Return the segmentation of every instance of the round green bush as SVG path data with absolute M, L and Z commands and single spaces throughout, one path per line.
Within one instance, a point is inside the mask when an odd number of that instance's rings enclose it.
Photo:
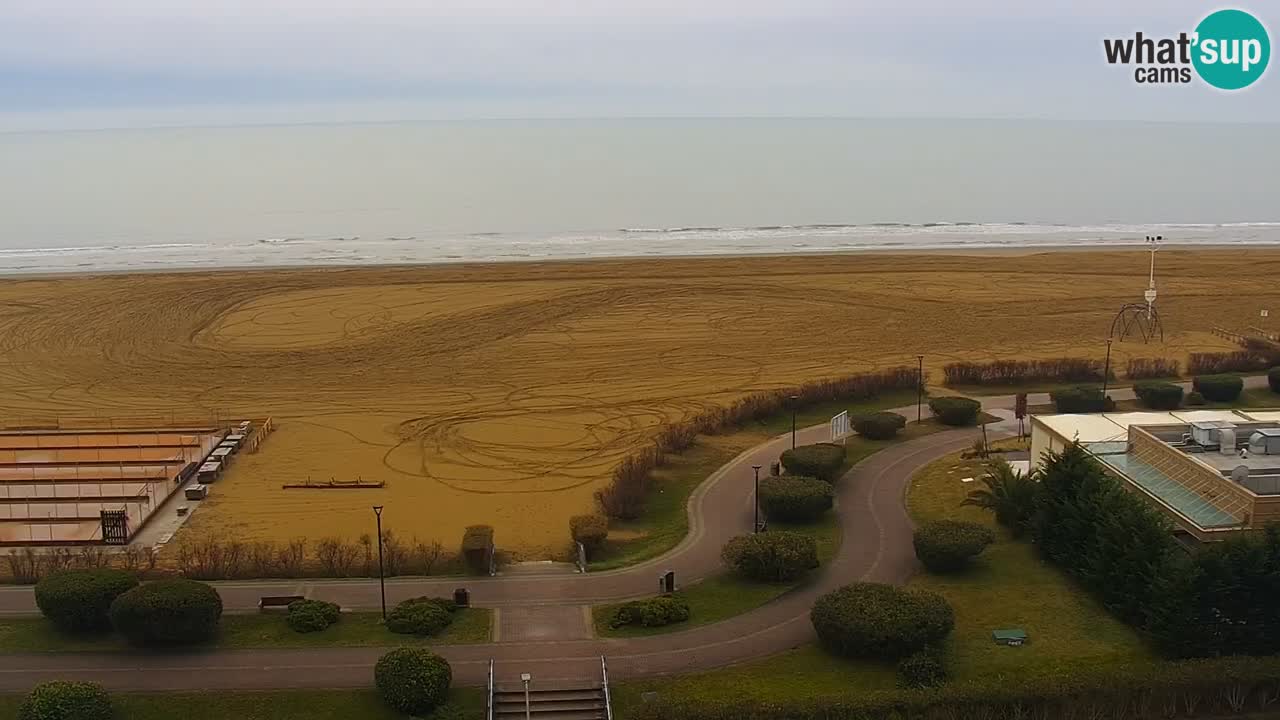
M 1270 369 L 1267 374 L 1268 384 L 1271 392 L 1280 394 L 1280 366 L 1278 366 Z
M 451 667 L 446 660 L 424 648 L 398 648 L 383 655 L 375 665 L 375 685 L 383 702 L 400 713 L 417 716 L 429 713 L 446 700 L 452 679 Z
M 817 521 L 825 512 L 833 507 L 834 491 L 829 483 L 813 478 L 789 476 L 763 478 L 759 483 L 760 493 L 760 503 L 763 511 L 770 520 L 792 523 L 811 523 Z
M 168 579 L 143 584 L 118 596 L 111 605 L 110 616 L 113 627 L 134 645 L 177 645 L 204 642 L 216 636 L 223 608 L 221 598 L 210 585 L 187 579 Z
M 386 626 L 392 633 L 428 636 L 437 634 L 452 622 L 452 615 L 436 598 L 413 598 L 400 603 L 388 614 Z
M 578 515 L 570 518 L 570 525 L 571 535 L 574 541 L 582 543 L 589 553 L 599 549 L 604 543 L 608 534 L 608 517 L 598 514 Z
M 1050 397 L 1059 413 L 1090 413 L 1105 412 L 1114 409 L 1114 403 L 1104 396 L 1100 388 L 1088 387 L 1075 387 L 1062 389 L 1051 392 Z
M 974 522 L 951 520 L 940 520 L 927 523 L 915 531 L 913 538 L 916 555 L 927 569 L 936 573 L 956 572 L 968 566 L 972 559 L 983 552 L 996 538 L 989 527 Z
M 1239 396 L 1243 389 L 1243 380 L 1239 376 L 1231 375 L 1206 375 L 1193 378 L 1193 389 L 1200 393 L 1208 400 L 1218 402 L 1234 402 Z
M 795 532 L 779 531 L 739 536 L 731 539 L 722 550 L 722 559 L 726 565 L 750 579 L 767 582 L 783 582 L 795 579 L 819 565 L 816 540 L 810 536 Z
M 1186 395 L 1185 404 L 1189 406 L 1201 406 L 1206 404 L 1205 398 L 1200 392 L 1192 391 Z
M 929 407 L 933 414 L 941 423 L 952 426 L 966 426 L 976 423 L 982 405 L 977 401 L 970 398 L 955 396 L 941 396 L 929 399 Z
M 124 571 L 109 569 L 93 569 L 89 570 L 67 570 L 54 573 L 40 580 L 34 588 L 35 600 L 42 614 L 62 630 L 73 632 L 104 630 L 110 628 L 109 609 L 115 598 L 137 586 L 138 582 L 136 577 Z
M 1155 381 L 1134 383 L 1133 389 L 1134 393 L 1144 406 L 1151 409 L 1164 410 L 1173 410 L 1181 407 L 1184 394 L 1183 386 L 1174 383 Z
M 31 690 L 18 710 L 18 720 L 109 720 L 114 714 L 110 697 L 103 687 L 95 683 L 83 682 L 52 681 L 40 684 Z
M 610 619 L 610 626 L 614 628 L 626 626 L 660 627 L 688 620 L 690 616 L 689 606 L 684 600 L 671 596 L 661 596 L 625 603 L 617 608 Z
M 787 473 L 793 475 L 817 478 L 832 482 L 845 462 L 845 451 L 843 446 L 832 443 L 817 443 L 819 444 L 806 445 L 787 450 L 782 454 L 780 460 Z
M 307 599 L 293 602 L 289 605 L 286 621 L 290 628 L 299 633 L 304 633 L 321 631 L 336 623 L 340 620 L 340 607 L 333 603 L 323 601 Z
M 944 683 L 947 678 L 946 666 L 940 653 L 929 646 L 899 661 L 898 667 L 899 681 L 902 686 L 909 689 L 922 689 L 936 687 Z
M 872 440 L 887 440 L 893 438 L 906 424 L 906 418 L 895 413 L 887 412 L 879 412 L 855 417 L 852 423 L 852 427 L 860 436 Z
M 846 657 L 876 659 L 900 659 L 940 641 L 950 633 L 954 625 L 953 611 L 945 599 L 934 593 L 918 590 L 908 590 L 889 585 L 861 582 L 845 586 L 818 598 L 811 612 L 811 622 L 823 646 L 835 654 Z

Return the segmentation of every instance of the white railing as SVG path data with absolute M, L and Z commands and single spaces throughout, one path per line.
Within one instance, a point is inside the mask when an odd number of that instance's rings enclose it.
M 494 720 L 495 688 L 495 680 L 494 661 L 490 658 L 488 669 L 488 685 L 486 709 L 486 720 Z
M 602 654 L 601 658 L 602 686 L 604 695 L 605 711 L 606 720 L 613 720 L 611 705 L 611 698 L 606 659 Z

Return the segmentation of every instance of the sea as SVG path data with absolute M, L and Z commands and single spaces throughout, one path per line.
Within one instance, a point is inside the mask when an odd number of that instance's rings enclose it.
M 958 120 L 721 119 L 487 120 L 403 123 L 139 128 L 0 133 L 0 274 L 283 266 L 318 266 L 674 256 L 1132 246 L 1155 234 L 1171 245 L 1280 245 L 1280 126 L 1273 124 L 1214 124 Z

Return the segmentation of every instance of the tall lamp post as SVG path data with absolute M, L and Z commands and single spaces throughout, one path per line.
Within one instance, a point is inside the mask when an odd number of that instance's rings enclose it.
M 917 354 L 918 364 L 917 387 L 917 423 L 922 422 L 922 408 L 923 386 L 923 354 Z
M 760 528 L 759 515 L 759 471 L 762 466 L 758 465 L 752 465 L 755 476 L 755 481 L 753 503 L 753 533 L 758 533 Z
M 1113 338 L 1108 337 L 1106 341 L 1106 356 L 1104 364 L 1104 373 L 1102 389 L 1103 405 L 1105 411 L 1106 400 L 1109 377 L 1110 360 Z
M 379 563 L 379 575 L 381 598 L 381 605 L 382 617 L 385 622 L 386 619 L 386 607 L 385 584 L 383 553 L 383 542 L 381 530 L 381 517 L 383 506 L 376 505 L 372 507 L 375 513 L 377 526 L 378 555 Z
M 799 397 L 800 396 L 794 394 L 789 396 L 792 408 L 791 446 L 793 450 L 796 448 L 796 421 Z

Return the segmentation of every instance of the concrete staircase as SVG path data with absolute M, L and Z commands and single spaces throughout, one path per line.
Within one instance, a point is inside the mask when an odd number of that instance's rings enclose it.
M 600 682 L 560 681 L 539 681 L 535 679 L 530 685 L 528 713 L 529 720 L 607 720 L 607 712 L 604 688 Z M 498 683 L 494 690 L 494 720 L 524 720 L 526 716 L 525 693 L 522 683 Z

